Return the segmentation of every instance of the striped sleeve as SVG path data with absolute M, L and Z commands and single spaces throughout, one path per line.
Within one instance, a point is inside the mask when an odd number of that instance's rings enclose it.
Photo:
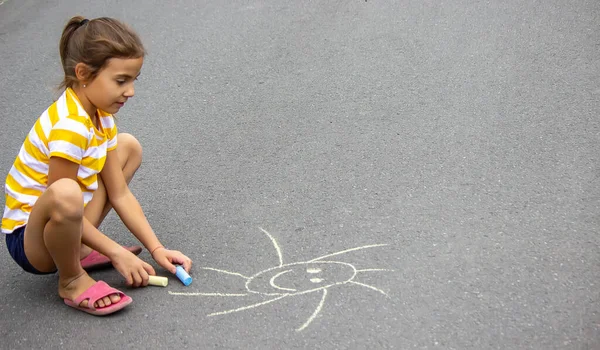
M 84 124 L 76 120 L 69 118 L 63 118 L 54 125 L 48 137 L 48 142 L 49 156 L 52 157 L 54 156 L 64 158 L 78 164 L 81 164 L 85 151 L 88 147 L 89 139 L 88 140 L 89 131 Z
M 106 128 L 106 135 L 108 140 L 107 147 L 107 151 L 111 151 L 117 148 L 117 136 L 118 132 L 117 127 L 114 121 L 114 117 L 111 115 L 104 117 L 102 119 L 103 124 Z

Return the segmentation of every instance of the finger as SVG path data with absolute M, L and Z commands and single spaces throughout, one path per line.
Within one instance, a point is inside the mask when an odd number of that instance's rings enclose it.
M 176 268 L 174 264 L 173 265 L 172 260 L 166 257 L 163 259 L 160 260 L 162 261 L 157 261 L 160 265 L 171 273 L 175 274 L 176 272 Z
M 186 256 L 179 252 L 177 252 L 172 256 L 170 258 L 171 262 L 178 265 L 184 265 L 185 262 L 187 258 Z
M 126 284 L 129 286 L 132 286 L 133 284 L 133 279 L 131 273 L 129 273 L 125 276 L 126 280 Z
M 173 274 L 176 274 L 177 271 L 176 266 L 167 260 L 163 266 L 164 267 L 168 270 Z
M 146 263 L 144 263 L 143 267 L 146 272 L 150 275 L 156 275 L 156 273 L 154 269 L 150 264 Z
M 191 268 L 192 263 L 191 260 L 192 259 L 187 258 L 186 260 L 185 258 L 183 265 L 185 270 L 189 273 Z
M 145 268 L 141 271 L 140 275 L 142 278 L 142 286 L 147 286 L 149 281 L 149 277 L 148 273 Z
M 182 265 L 185 271 L 189 273 L 189 271 L 191 267 L 191 260 L 186 256 L 180 252 L 177 251 L 171 258 L 172 263 L 179 265 Z
M 180 263 L 189 274 L 192 264 L 192 260 L 186 256 L 181 253 L 180 253 L 178 257 L 178 259 L 180 262 Z
M 169 257 L 169 262 L 174 265 L 183 265 L 183 258 L 177 255 L 174 255 Z
M 134 287 L 139 287 L 143 282 L 143 280 L 139 272 L 137 271 L 136 271 L 132 273 L 134 281 Z
M 140 276 L 142 276 L 142 286 L 144 286 L 144 287 L 148 285 L 148 282 L 150 278 L 148 272 L 148 268 L 149 266 L 151 271 L 153 267 L 145 263 L 142 264 L 142 269 L 140 272 Z

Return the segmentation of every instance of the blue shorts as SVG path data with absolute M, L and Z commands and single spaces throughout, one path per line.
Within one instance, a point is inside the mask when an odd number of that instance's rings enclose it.
M 30 263 L 25 254 L 24 247 L 24 240 L 25 226 L 23 226 L 14 230 L 12 234 L 6 234 L 6 242 L 8 250 L 10 254 L 17 264 L 24 270 L 30 273 L 43 275 L 46 274 L 52 274 L 56 272 L 41 272 L 34 268 Z

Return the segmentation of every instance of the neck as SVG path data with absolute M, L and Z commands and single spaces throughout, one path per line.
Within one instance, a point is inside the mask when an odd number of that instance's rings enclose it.
M 86 95 L 83 88 L 81 86 L 77 85 L 72 87 L 73 92 L 74 91 L 82 106 L 94 123 L 95 125 L 97 121 L 97 118 L 96 113 L 97 109 L 89 100 Z

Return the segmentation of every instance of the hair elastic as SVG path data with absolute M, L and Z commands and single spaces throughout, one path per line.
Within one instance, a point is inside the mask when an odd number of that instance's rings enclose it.
M 89 20 L 87 19 L 83 19 L 79 24 L 80 27 L 89 22 Z

